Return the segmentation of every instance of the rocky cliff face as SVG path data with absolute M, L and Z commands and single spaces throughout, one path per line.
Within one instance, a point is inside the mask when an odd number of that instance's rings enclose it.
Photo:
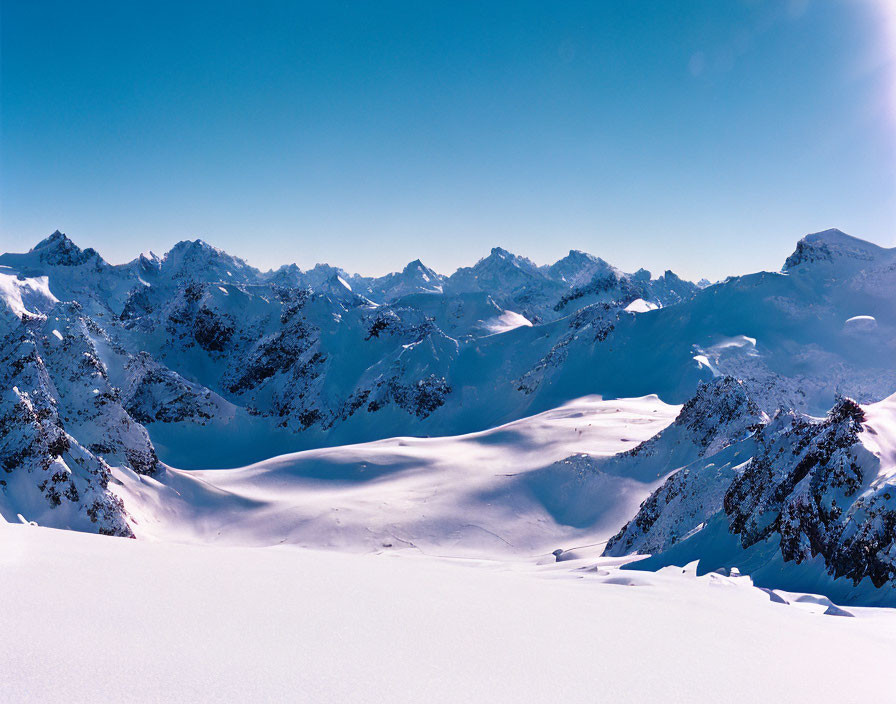
M 132 536 L 123 503 L 109 491 L 110 466 L 101 453 L 108 450 L 113 457 L 131 456 L 134 470 L 152 473 L 155 469 L 155 456 L 150 444 L 128 441 L 123 444 L 120 430 L 104 423 L 92 433 L 87 447 L 66 430 L 67 424 L 59 412 L 56 385 L 40 351 L 41 347 L 34 332 L 27 332 L 15 338 L 10 336 L 3 340 L 3 356 L 0 360 L 0 380 L 4 389 L 0 404 L 0 502 L 4 519 L 14 521 L 19 516 L 44 524 L 123 536 Z M 82 398 L 84 413 L 95 417 L 93 412 L 106 404 L 107 400 Z
M 723 505 L 732 532 L 738 535 L 741 545 L 746 548 L 772 537 L 778 542 L 784 559 L 798 564 L 812 557 L 821 556 L 834 578 L 848 575 L 857 583 L 867 576 L 878 586 L 888 579 L 894 565 L 882 554 L 892 547 L 896 534 L 890 533 L 886 544 L 880 545 L 880 534 L 868 535 L 870 524 L 866 512 L 870 504 L 880 504 L 878 519 L 885 523 L 894 519 L 879 500 L 884 496 L 879 490 L 870 492 L 859 504 L 860 493 L 867 487 L 879 461 L 859 442 L 865 415 L 861 407 L 850 399 L 841 399 L 824 420 L 818 421 L 783 413 L 756 433 L 756 453 L 726 492 Z M 855 531 L 856 517 L 863 524 L 865 531 Z M 848 531 L 851 538 L 844 545 L 844 535 Z M 845 553 L 854 558 L 844 562 Z
M 775 547 L 784 563 L 801 564 L 814 558 L 820 559 L 830 579 L 846 578 L 857 586 L 866 578 L 876 587 L 892 584 L 896 569 L 896 486 L 891 471 L 882 471 L 881 458 L 886 452 L 873 452 L 865 444 L 879 432 L 867 424 L 865 410 L 852 400 L 843 398 L 821 420 L 790 411 L 781 411 L 773 418 L 754 425 L 749 436 L 678 470 L 643 503 L 637 515 L 608 543 L 606 554 L 619 555 L 633 552 L 658 554 L 678 545 L 677 560 L 707 557 L 706 539 L 697 539 L 708 524 L 723 525 L 744 553 L 732 552 L 725 558 L 734 565 L 745 559 L 749 549 L 762 544 Z M 687 548 L 689 540 L 695 546 L 691 553 Z M 692 410 L 702 405 L 695 401 Z
M 696 394 L 685 403 L 673 424 L 657 435 L 613 460 L 625 473 L 633 473 L 636 467 L 642 475 L 660 479 L 670 474 L 664 483 L 646 500 L 637 514 L 607 545 L 606 553 L 612 555 L 659 552 L 673 545 L 717 510 L 726 489 L 736 474 L 734 468 L 748 458 L 745 454 L 752 446 L 749 439 L 757 427 L 767 419 L 752 399 L 744 383 L 731 377 L 721 377 L 699 386 Z

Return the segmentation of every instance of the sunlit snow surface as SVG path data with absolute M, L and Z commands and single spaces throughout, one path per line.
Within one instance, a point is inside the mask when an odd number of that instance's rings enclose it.
M 50 291 L 47 276 L 18 279 L 17 272 L 8 267 L 0 266 L 0 305 L 5 304 L 9 311 L 19 318 L 23 315 L 37 315 L 45 309 L 49 309 L 53 304 L 59 302 Z
M 878 700 L 891 686 L 889 671 L 896 649 L 896 611 L 834 606 L 826 597 L 754 588 L 749 577 L 711 573 L 697 578 L 694 565 L 647 572 L 618 569 L 631 558 L 600 557 L 606 540 L 660 481 L 635 468 L 628 476 L 581 470 L 575 462 L 557 462 L 582 452 L 599 458 L 630 448 L 668 426 L 680 409 L 650 397 L 612 401 L 589 396 L 548 412 L 484 432 L 445 438 L 404 438 L 284 455 L 245 468 L 188 472 L 169 469 L 158 480 L 117 469 L 112 486 L 126 501 L 139 541 L 0 523 L 0 621 L 5 629 L 0 650 L 4 700 L 20 702 L 145 701 L 483 702 L 606 701 L 753 702 L 761 691 L 791 702 Z M 875 423 L 896 427 L 893 400 L 868 408 Z M 576 496 L 591 510 L 585 528 L 575 528 Z
M 484 327 L 493 334 L 503 333 L 521 327 L 531 327 L 532 323 L 523 316 L 512 311 L 505 311 L 500 316 L 491 319 L 484 322 Z
M 658 476 L 637 479 L 598 472 L 583 474 L 576 464 L 553 466 L 559 461 L 579 453 L 605 457 L 632 448 L 669 425 L 681 407 L 663 403 L 656 396 L 609 401 L 587 396 L 546 412 L 480 433 L 440 438 L 398 438 L 283 455 L 244 468 L 187 472 L 169 469 L 158 480 L 116 468 L 110 488 L 121 496 L 136 522 L 134 530 L 138 538 L 184 539 L 245 545 L 297 544 L 302 546 L 361 550 L 412 546 L 428 554 L 458 556 L 530 555 L 576 544 L 604 541 L 619 529 L 663 478 Z M 569 516 L 584 510 L 589 513 L 586 528 Z
M 412 553 L 351 555 L 289 548 L 233 548 L 136 541 L 25 526 L 0 525 L 0 617 L 4 632 L 0 650 L 4 702 L 170 701 L 445 702 L 754 702 L 762 698 L 787 702 L 883 701 L 892 687 L 891 668 L 896 646 L 896 615 L 885 609 L 850 609 L 856 618 L 826 617 L 815 600 L 782 594 L 788 605 L 749 585 L 749 579 L 709 575 L 698 578 L 674 568 L 655 574 L 618 572 L 610 562 L 591 559 L 539 566 L 530 561 L 448 561 Z
M 627 305 L 625 308 L 626 312 L 639 313 L 649 312 L 650 310 L 655 310 L 659 307 L 654 303 L 638 298 Z
M 444 278 L 415 261 L 400 273 L 369 280 L 323 264 L 304 274 L 294 267 L 263 274 L 199 240 L 114 268 L 56 233 L 28 254 L 0 255 L 0 325 L 19 336 L 26 324 L 31 346 L 9 362 L 50 369 L 44 384 L 17 373 L 10 408 L 28 408 L 24 394 L 47 389 L 44 414 L 60 408 L 73 441 L 101 448 L 137 541 L 104 538 L 24 525 L 0 525 L 0 701 L 886 701 L 895 644 L 894 610 L 857 608 L 840 599 L 760 588 L 726 570 L 738 565 L 762 586 L 819 591 L 832 587 L 821 557 L 783 567 L 775 545 L 760 545 L 750 566 L 723 522 L 696 510 L 721 499 L 725 484 L 695 481 L 690 503 L 667 523 L 678 545 L 619 570 L 626 558 L 600 558 L 608 541 L 673 471 L 734 469 L 749 456 L 742 435 L 721 434 L 714 442 L 736 441 L 726 455 L 699 452 L 686 426 L 675 425 L 647 450 L 610 459 L 667 428 L 681 408 L 658 400 L 685 402 L 712 377 L 736 376 L 770 416 L 780 406 L 824 415 L 840 392 L 857 398 L 868 414 L 860 437 L 872 488 L 886 492 L 896 471 L 896 410 L 893 353 L 896 253 L 830 230 L 803 239 L 781 273 L 759 272 L 694 292 L 670 274 L 664 282 L 620 273 L 601 260 L 576 251 L 547 269 L 497 248 L 478 264 Z M 20 469 L 4 478 L 4 519 L 96 531 L 84 503 L 52 507 L 31 469 Z M 319 375 L 292 364 L 267 377 L 265 342 L 276 339 L 293 362 L 306 340 L 320 346 L 329 364 Z M 382 397 L 363 404 L 386 380 L 407 393 L 432 377 L 449 386 L 419 408 Z M 162 461 L 200 471 L 161 467 L 141 477 L 124 449 L 151 448 L 150 436 Z M 148 436 L 119 403 L 119 394 L 147 419 Z M 307 321 L 279 339 L 287 318 L 300 308 Z M 281 287 L 314 291 L 282 303 L 274 295 Z M 675 566 L 700 557 L 704 571 L 724 565 L 724 575 Z M 255 358 L 247 387 L 228 392 Z M 274 407 L 292 426 L 276 429 L 269 421 Z M 307 429 L 296 421 L 312 409 L 322 415 Z M 209 319 L 190 312 L 195 293 Z M 94 360 L 88 375 L 75 362 Z

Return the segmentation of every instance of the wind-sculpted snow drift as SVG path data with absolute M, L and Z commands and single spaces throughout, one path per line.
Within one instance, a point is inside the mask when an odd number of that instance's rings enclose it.
M 499 248 L 473 266 L 444 277 L 417 260 L 388 277 L 365 278 L 328 265 L 263 272 L 199 240 L 179 243 L 162 258 L 150 253 L 116 266 L 57 232 L 24 254 L 0 254 L 0 467 L 0 513 L 5 519 L 128 536 L 186 515 L 208 526 L 239 519 L 247 536 L 228 531 L 235 542 L 263 542 L 272 536 L 253 532 L 272 510 L 293 526 L 277 540 L 346 546 L 401 541 L 440 549 L 505 544 L 522 551 L 547 549 L 554 540 L 609 540 L 608 554 L 653 553 L 641 566 L 701 558 L 704 566 L 748 566 L 770 582 L 796 575 L 852 597 L 888 600 L 894 575 L 893 422 L 882 400 L 896 390 L 896 253 L 831 230 L 802 239 L 780 273 L 762 272 L 699 287 L 668 272 L 656 279 L 643 269 L 631 275 L 580 251 L 544 267 Z M 598 453 L 572 439 L 539 453 L 529 449 L 547 440 L 525 423 L 478 439 L 502 449 L 470 460 L 450 455 L 470 441 L 420 446 L 448 456 L 441 470 L 478 481 L 451 468 L 472 460 L 502 481 L 449 490 L 451 499 L 425 521 L 356 510 L 342 538 L 310 528 L 328 524 L 318 510 L 294 513 L 308 482 L 355 482 L 370 475 L 356 452 L 335 447 L 399 436 L 440 436 L 477 433 L 554 409 L 594 393 L 607 399 L 657 396 L 667 403 L 684 404 L 672 425 L 643 436 L 624 423 Z M 312 474 L 282 472 L 283 463 L 223 474 L 218 468 L 240 467 L 278 454 L 327 447 L 335 453 Z M 392 480 L 415 482 L 435 466 L 398 452 L 382 457 L 374 445 L 366 446 Z M 288 486 L 293 508 L 273 503 L 236 477 Z M 473 529 L 456 515 L 463 501 L 496 512 Z M 350 489 L 330 497 L 348 507 L 355 498 L 398 509 L 378 494 L 351 495 Z M 586 432 L 600 415 L 620 409 L 588 406 L 574 430 Z M 404 507 L 422 501 L 422 494 L 404 489 Z M 355 470 L 340 480 L 347 456 Z M 219 471 L 189 474 L 170 467 Z M 664 403 L 647 412 L 667 416 Z

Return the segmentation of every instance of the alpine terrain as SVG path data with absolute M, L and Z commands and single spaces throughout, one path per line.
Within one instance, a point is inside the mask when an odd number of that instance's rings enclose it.
M 412 701 L 445 699 L 438 662 L 452 661 L 473 686 L 496 687 L 479 698 L 580 697 L 604 685 L 608 698 L 685 698 L 668 683 L 694 679 L 695 696 L 705 700 L 729 688 L 725 676 L 693 668 L 701 659 L 755 652 L 755 666 L 774 674 L 783 698 L 860 698 L 878 692 L 894 642 L 890 610 L 896 598 L 896 253 L 832 229 L 801 238 L 780 269 L 696 284 L 671 272 L 625 271 L 580 250 L 544 267 L 498 247 L 471 266 L 443 275 L 416 259 L 389 276 L 368 277 L 326 264 L 262 271 L 201 240 L 180 242 L 162 256 L 150 252 L 116 265 L 57 231 L 25 252 L 0 254 L 0 518 L 0 591 L 21 596 L 4 618 L 21 638 L 4 638 L 2 661 L 17 671 L 17 698 L 39 701 L 63 696 L 58 682 L 97 667 L 110 668 L 109 697 L 122 700 L 149 667 L 155 699 L 241 697 L 365 700 L 348 682 L 371 680 L 373 697 Z M 682 634 L 684 655 L 662 653 L 645 633 L 662 627 Z M 568 639 L 537 639 L 526 623 L 551 623 L 558 612 L 567 614 Z M 852 681 L 831 675 L 842 664 L 824 644 L 832 638 L 856 655 Z M 298 663 L 282 659 L 302 631 L 326 634 Z M 496 656 L 501 638 L 541 653 L 514 666 Z M 466 635 L 488 613 L 500 613 L 501 629 L 470 646 Z M 91 645 L 125 663 L 100 664 L 76 635 L 91 627 Z M 619 653 L 636 651 L 655 665 L 646 676 Z M 58 642 L 53 624 L 70 618 L 103 626 L 75 626 Z M 54 649 L 60 653 L 52 682 L 37 663 Z M 329 663 L 344 656 L 352 677 L 329 674 Z M 233 606 L 234 629 L 218 633 L 216 620 Z M 55 574 L 52 588 L 30 589 L 43 572 Z M 354 580 L 370 591 L 340 592 L 342 580 Z M 414 674 L 402 668 L 412 653 L 424 660 Z M 264 668 L 286 668 L 288 677 L 264 677 Z M 90 690 L 73 688 L 68 697 L 90 699 Z M 193 661 L 191 679 L 173 663 Z M 134 653 L 122 657 L 122 632 Z M 730 623 L 719 640 L 719 618 Z

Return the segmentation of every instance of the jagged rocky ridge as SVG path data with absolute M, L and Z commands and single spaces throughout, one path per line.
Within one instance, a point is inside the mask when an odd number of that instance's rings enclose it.
M 161 468 L 146 431 L 124 410 L 120 389 L 111 386 L 89 335 L 90 323 L 77 315 L 77 304 L 59 304 L 60 312 L 71 314 L 75 323 L 67 328 L 46 330 L 46 321 L 37 318 L 25 321 L 22 329 L 4 337 L 0 362 L 0 382 L 4 391 L 0 404 L 0 506 L 5 517 L 12 519 L 23 514 L 39 523 L 122 536 L 132 536 L 123 504 L 109 489 L 110 465 L 126 467 L 137 473 L 152 475 Z
M 662 436 L 681 423 L 685 414 L 703 408 L 715 435 L 726 439 L 713 445 L 713 451 L 695 452 L 692 460 L 672 473 L 642 505 L 637 514 L 609 541 L 604 554 L 617 556 L 631 553 L 654 554 L 646 565 L 679 564 L 699 558 L 704 572 L 718 566 L 749 566 L 761 575 L 773 564 L 817 564 L 844 599 L 862 599 L 862 583 L 896 589 L 896 482 L 887 452 L 872 451 L 878 431 L 876 424 L 868 424 L 865 409 L 850 398 L 841 398 L 824 418 L 814 418 L 790 410 L 777 412 L 773 418 L 759 418 L 741 383 L 727 381 L 703 387 L 671 427 L 641 447 L 662 442 Z M 896 396 L 873 406 L 887 429 L 896 419 Z M 809 573 L 818 589 L 818 574 L 792 571 L 796 580 Z M 730 414 L 716 412 L 719 404 L 742 411 Z M 892 601 L 892 596 L 873 595 L 872 600 Z
M 121 535 L 131 535 L 127 511 L 109 486 L 112 466 L 148 475 L 164 472 L 144 426 L 231 427 L 257 417 L 293 433 L 313 433 L 305 445 L 325 444 L 328 431 L 356 415 L 391 414 L 375 435 L 384 436 L 402 430 L 400 418 L 425 420 L 444 405 L 453 388 L 446 377 L 464 342 L 531 322 L 495 302 L 540 299 L 548 312 L 563 279 L 531 265 L 520 280 L 517 257 L 496 248 L 487 259 L 453 277 L 440 276 L 418 260 L 386 278 L 366 279 L 323 264 L 305 273 L 293 265 L 266 274 L 201 241 L 179 243 L 162 258 L 150 252 L 123 266 L 110 265 L 93 249 L 81 249 L 58 231 L 26 253 L 0 255 L 1 300 L 0 326 L 3 348 L 2 462 L 4 473 L 0 509 L 8 521 L 22 514 L 41 523 Z M 595 259 L 579 253 L 563 272 L 577 271 L 576 281 L 588 276 Z M 681 281 L 682 296 L 688 296 L 694 287 Z
M 574 252 L 552 267 L 540 267 L 498 248 L 476 265 L 445 278 L 415 260 L 401 272 L 370 280 L 322 264 L 305 273 L 293 265 L 266 274 L 199 240 L 180 243 L 162 258 L 150 253 L 122 266 L 109 265 L 93 250 L 81 250 L 58 231 L 27 253 L 0 255 L 0 263 L 19 283 L 45 279 L 54 299 L 77 302 L 115 347 L 137 358 L 116 381 L 129 390 L 128 409 L 145 423 L 173 423 L 213 419 L 208 410 L 228 402 L 244 413 L 271 418 L 271 425 L 314 435 L 296 446 L 322 444 L 333 428 L 359 413 L 371 414 L 392 408 L 383 424 L 395 432 L 406 432 L 444 406 L 453 389 L 466 384 L 461 353 L 485 337 L 553 317 L 565 290 L 612 270 L 614 285 L 603 286 L 600 304 L 592 302 L 600 316 L 619 314 L 632 299 L 636 277 L 638 295 L 650 298 L 656 306 L 669 299 L 669 275 L 653 282 L 643 269 L 633 278 L 584 253 Z M 518 415 L 526 401 L 513 400 L 511 388 L 497 416 Z M 673 300 L 687 299 L 696 292 L 694 284 L 675 278 Z M 566 315 L 588 307 L 585 300 L 574 306 L 564 304 Z M 372 429 L 363 439 L 390 434 Z M 508 388 L 515 382 L 510 375 L 504 382 Z M 41 316 L 47 305 L 31 311 Z M 452 430 L 449 418 L 443 431 Z
M 7 370 L 4 416 L 8 433 L 2 454 L 8 474 L 29 477 L 45 506 L 72 506 L 86 528 L 123 534 L 128 520 L 109 489 L 103 465 L 147 473 L 165 471 L 155 455 L 181 466 L 235 466 L 284 451 L 403 435 L 451 434 L 487 428 L 592 392 L 617 397 L 657 393 L 672 403 L 687 401 L 705 382 L 733 375 L 750 392 L 749 423 L 779 410 L 816 411 L 844 392 L 863 402 L 879 400 L 896 385 L 896 373 L 886 361 L 894 348 L 894 316 L 888 293 L 896 290 L 893 252 L 832 231 L 804 238 L 780 275 L 764 272 L 700 288 L 667 272 L 656 280 L 643 270 L 628 275 L 595 257 L 578 251 L 545 268 L 497 247 L 476 265 L 443 277 L 417 261 L 388 277 L 364 278 L 324 264 L 303 272 L 293 265 L 264 273 L 200 240 L 180 243 L 162 257 L 148 253 L 125 265 L 110 265 L 94 250 L 79 248 L 58 231 L 25 254 L 0 254 L 0 333 Z M 657 480 L 679 465 L 676 457 L 699 451 L 698 460 L 729 451 L 728 472 L 741 452 L 699 425 L 700 402 L 664 438 L 640 448 L 644 476 Z M 64 463 L 86 482 L 69 501 L 61 474 L 57 491 L 39 475 L 56 460 L 61 434 L 87 454 Z M 41 437 L 40 461 L 20 454 L 39 431 L 21 410 L 29 404 L 52 421 Z M 33 357 L 43 367 L 44 386 L 38 387 L 37 373 L 17 382 L 18 366 Z M 108 510 L 91 519 L 85 497 L 93 493 Z M 606 472 L 623 471 L 624 457 L 602 463 Z M 2 508 L 7 519 L 20 512 L 9 500 Z M 60 509 L 48 523 L 66 525 Z M 200 458 L 186 450 L 201 447 Z

